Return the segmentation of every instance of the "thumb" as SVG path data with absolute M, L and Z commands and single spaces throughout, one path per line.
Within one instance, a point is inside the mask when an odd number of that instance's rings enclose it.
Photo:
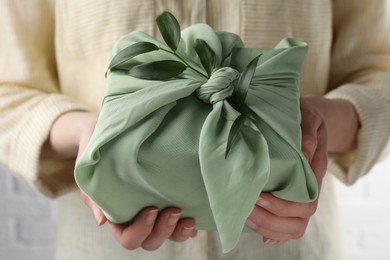
M 107 220 L 102 210 L 90 199 L 88 195 L 83 192 L 81 192 L 81 195 L 84 202 L 91 210 L 97 225 L 100 226 L 104 224 Z

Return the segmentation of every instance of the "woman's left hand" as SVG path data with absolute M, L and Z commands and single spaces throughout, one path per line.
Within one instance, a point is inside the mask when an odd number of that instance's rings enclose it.
M 328 160 L 328 152 L 336 152 L 341 153 L 350 151 L 356 148 L 357 142 L 357 135 L 360 125 L 359 118 L 356 109 L 349 101 L 341 99 L 329 99 L 317 96 L 306 96 L 301 98 L 301 108 L 302 151 L 309 163 L 318 181 L 319 191 L 321 187 L 322 180 L 326 173 Z M 282 200 L 270 194 L 262 193 L 246 223 L 251 228 L 259 234 L 263 236 L 263 242 L 273 244 L 282 244 L 291 239 L 297 239 L 302 237 L 311 218 L 317 210 L 318 199 L 309 203 L 300 203 Z
M 298 239 L 302 237 L 305 231 L 310 219 L 317 210 L 318 199 L 309 203 L 300 203 L 283 200 L 276 197 L 268 193 L 263 193 L 258 199 L 254 209 L 247 220 L 246 225 L 253 229 L 259 234 L 263 236 L 263 241 L 268 244 L 282 244 L 291 239 Z M 317 179 L 319 187 L 326 172 L 328 159 L 328 141 L 327 128 L 323 117 L 320 112 L 316 107 L 316 102 L 310 102 L 304 98 L 301 98 L 301 109 L 302 119 L 301 123 L 302 133 L 302 150 L 313 170 Z

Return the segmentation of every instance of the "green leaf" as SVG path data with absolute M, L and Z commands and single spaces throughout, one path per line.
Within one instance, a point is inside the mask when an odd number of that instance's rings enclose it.
M 257 63 L 261 55 L 255 57 L 245 68 L 241 74 L 240 78 L 237 85 L 236 86 L 235 90 L 235 94 L 239 103 L 239 104 L 243 104 L 246 98 L 249 87 L 254 74 L 256 69 Z
M 194 48 L 196 52 L 200 59 L 201 63 L 206 71 L 209 77 L 210 77 L 212 71 L 216 65 L 216 61 L 217 61 L 215 52 L 211 49 L 207 42 L 201 39 L 196 39 L 194 46 Z
M 152 43 L 148 42 L 138 42 L 127 47 L 117 53 L 113 58 L 108 68 L 108 70 L 118 67 L 118 66 L 127 61 L 140 54 L 141 54 L 153 51 L 159 50 L 158 46 Z
M 143 79 L 152 80 L 165 80 L 179 75 L 186 70 L 187 66 L 183 63 L 178 61 L 168 60 L 163 60 L 137 65 L 133 67 L 129 70 L 129 74 L 134 77 Z
M 164 12 L 156 18 L 156 22 L 162 36 L 167 45 L 175 52 L 179 44 L 181 36 L 181 32 L 179 23 L 176 19 L 171 13 L 167 12 Z
M 247 119 L 247 116 L 243 114 L 241 114 L 241 115 L 237 117 L 233 123 L 229 133 L 225 154 L 225 159 L 226 159 L 233 145 L 237 139 L 242 127 L 245 123 Z

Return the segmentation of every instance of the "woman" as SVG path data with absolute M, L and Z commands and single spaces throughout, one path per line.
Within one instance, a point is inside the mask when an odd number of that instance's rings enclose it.
M 0 161 L 12 172 L 46 195 L 58 198 L 58 217 L 56 251 L 56 259 L 186 259 L 342 259 L 342 246 L 338 234 L 338 224 L 331 172 L 349 185 L 369 171 L 384 152 L 390 133 L 390 102 L 389 98 L 390 66 L 389 52 L 390 40 L 385 32 L 389 23 L 389 4 L 385 1 L 357 1 L 304 0 L 291 2 L 270 0 L 254 1 L 206 1 L 202 0 L 182 1 L 131 1 L 125 0 L 75 1 L 21 1 L 2 1 L 0 31 L 2 41 L 0 67 Z M 199 231 L 196 237 L 196 223 L 192 220 L 180 219 L 180 209 L 168 209 L 158 214 L 152 207 L 144 210 L 133 224 L 125 227 L 109 224 L 97 228 L 74 185 L 73 170 L 75 159 L 88 141 L 97 118 L 104 86 L 104 73 L 109 62 L 111 48 L 119 37 L 133 30 L 142 30 L 152 35 L 156 33 L 154 18 L 164 10 L 172 11 L 183 28 L 195 23 L 206 22 L 216 30 L 229 31 L 240 35 L 247 47 L 271 48 L 284 36 L 294 37 L 307 42 L 309 47 L 301 82 L 301 103 L 303 139 L 302 148 L 313 169 L 322 188 L 319 201 L 303 204 L 289 202 L 278 199 L 269 194 L 262 194 L 246 224 L 259 234 L 244 234 L 239 244 L 233 252 L 222 256 L 216 233 Z M 83 196 L 92 211 L 98 225 L 104 225 L 105 216 L 87 197 Z M 328 151 L 331 156 L 327 175 Z

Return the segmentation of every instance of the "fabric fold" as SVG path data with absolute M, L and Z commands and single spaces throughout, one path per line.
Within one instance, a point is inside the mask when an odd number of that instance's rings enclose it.
M 144 207 L 155 206 L 161 209 L 168 207 L 180 207 L 184 217 L 195 218 L 197 229 L 218 230 L 224 252 L 233 249 L 244 229 L 244 224 L 261 192 L 272 192 L 275 196 L 292 201 L 307 202 L 316 199 L 318 191 L 316 179 L 301 151 L 300 113 L 299 106 L 299 81 L 301 68 L 307 48 L 305 43 L 292 39 L 284 39 L 272 50 L 244 48 L 241 40 L 236 34 L 216 32 L 206 24 L 198 24 L 185 29 L 176 53 L 167 52 L 168 46 L 141 32 L 134 32 L 120 39 L 113 51 L 113 55 L 137 42 L 149 42 L 158 46 L 159 50 L 139 55 L 125 62 L 121 69 L 113 69 L 108 72 L 107 87 L 98 123 L 89 143 L 76 165 L 75 178 L 79 187 L 91 197 L 104 211 L 110 221 L 116 223 L 128 223 Z M 178 76 L 167 80 L 147 80 L 133 77 L 123 68 L 163 60 L 173 60 L 187 63 L 188 68 Z M 238 82 L 243 72 L 251 61 L 261 53 L 245 99 L 241 105 L 234 101 Z M 197 39 L 204 40 L 216 56 L 216 66 L 209 77 L 194 48 Z M 242 115 L 247 116 L 235 137 L 227 156 L 226 150 L 234 122 Z

